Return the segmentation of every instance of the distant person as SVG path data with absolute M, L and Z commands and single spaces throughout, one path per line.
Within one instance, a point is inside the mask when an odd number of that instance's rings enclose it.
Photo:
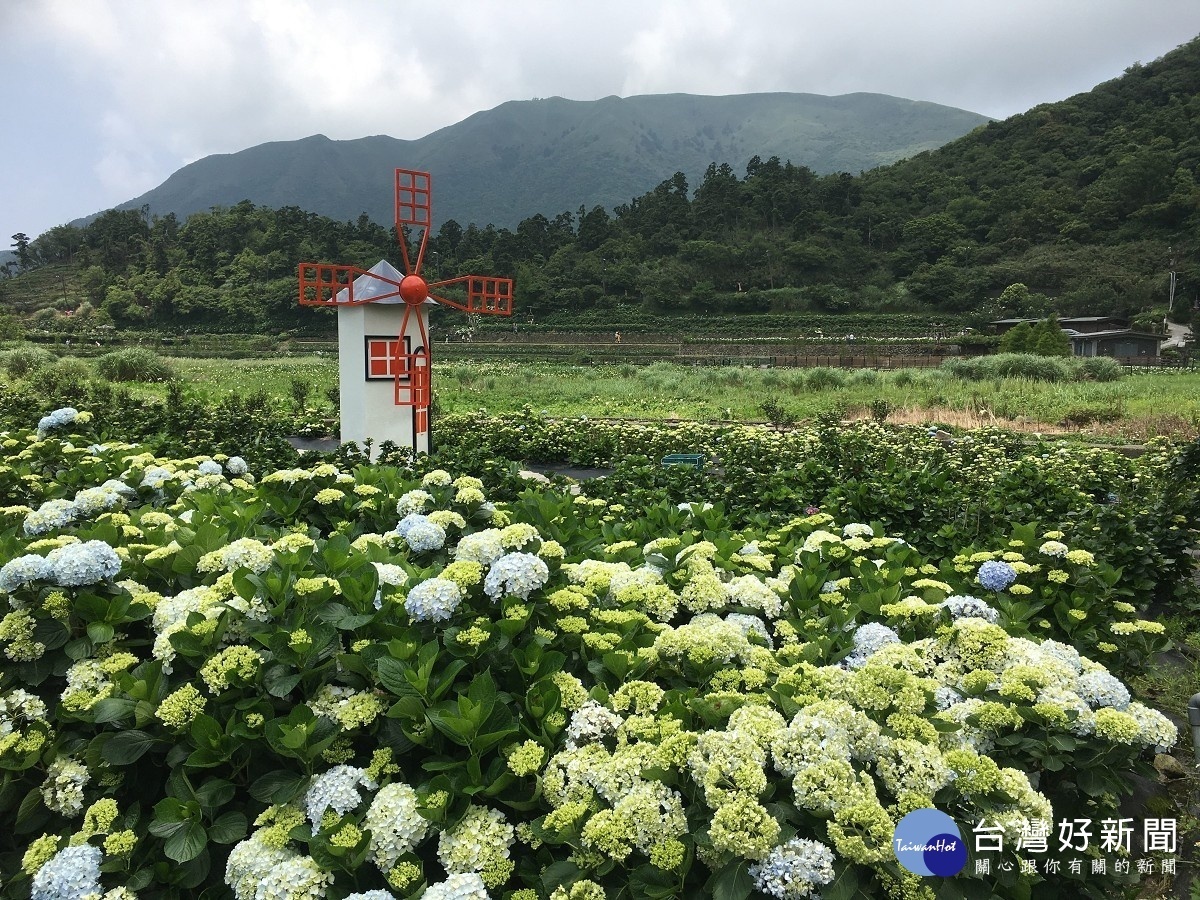
M 620 344 L 622 341 L 621 333 L 618 331 L 614 333 L 615 344 Z

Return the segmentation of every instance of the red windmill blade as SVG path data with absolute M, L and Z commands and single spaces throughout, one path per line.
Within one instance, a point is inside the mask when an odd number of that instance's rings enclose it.
M 428 409 L 431 397 L 430 382 L 430 344 L 421 307 L 431 301 L 473 314 L 512 315 L 513 279 L 474 275 L 466 275 L 430 283 L 420 275 L 432 224 L 432 182 L 430 173 L 397 168 L 394 182 L 395 222 L 403 266 L 403 277 L 397 280 L 387 275 L 353 266 L 307 263 L 299 265 L 300 304 L 314 306 L 352 306 L 400 297 L 406 305 L 397 341 L 393 345 L 392 368 L 395 378 L 395 405 L 414 407 L 416 433 L 428 432 Z M 431 289 L 462 285 L 465 289 L 465 301 L 433 293 Z M 418 334 L 417 346 L 406 349 L 405 338 L 414 315 Z M 415 262 L 411 257 L 406 228 L 420 233 Z

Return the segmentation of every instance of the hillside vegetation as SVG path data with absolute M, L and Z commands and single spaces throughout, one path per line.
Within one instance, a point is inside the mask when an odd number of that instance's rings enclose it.
M 575 101 L 558 97 L 508 102 L 413 141 L 380 135 L 338 142 L 317 134 L 300 140 L 266 143 L 237 153 L 208 156 L 181 169 L 161 185 L 118 208 L 136 209 L 146 204 L 152 213 L 185 215 L 247 200 L 273 208 L 295 206 L 340 220 L 356 218 L 364 210 L 375 222 L 391 223 L 390 179 L 395 166 L 431 171 L 434 177 L 436 219 L 514 227 L 522 217 L 540 212 L 550 216 L 582 204 L 612 207 L 646 191 L 677 169 L 694 180 L 712 160 L 742 162 L 754 154 L 803 161 L 819 173 L 863 171 L 940 146 L 989 121 L 985 116 L 936 104 L 865 93 L 833 97 L 788 92 L 715 97 L 677 94 Z M 386 116 L 379 120 L 381 130 L 392 125 Z
M 1088 93 L 991 124 L 938 150 L 859 175 L 819 174 L 805 166 L 754 155 L 740 176 L 729 163 L 712 163 L 694 187 L 681 172 L 612 211 L 598 205 L 523 219 L 515 230 L 442 221 L 431 243 L 427 276 L 484 273 L 515 276 L 520 316 L 569 324 L 574 319 L 620 321 L 641 314 L 724 314 L 873 311 L 970 314 L 980 321 L 997 316 L 1059 314 L 1130 315 L 1167 306 L 1169 269 L 1178 272 L 1175 317 L 1183 319 L 1200 299 L 1196 236 L 1200 231 L 1200 44 L 1199 38 Z M 246 201 L 179 219 L 142 210 L 109 211 L 84 228 L 56 227 L 23 248 L 25 266 L 70 261 L 77 269 L 77 293 L 57 301 L 60 307 L 87 301 L 74 320 L 218 330 L 329 328 L 332 320 L 296 305 L 296 263 L 305 260 L 369 265 L 394 253 L 394 236 L 363 214 L 354 222 L 337 222 L 294 207 L 273 210 Z M 23 276 L 2 285 L 7 308 L 29 313 L 40 303 Z M 54 313 L 36 313 L 50 325 Z

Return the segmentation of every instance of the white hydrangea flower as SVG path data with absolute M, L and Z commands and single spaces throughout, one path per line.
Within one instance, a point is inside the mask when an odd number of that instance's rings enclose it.
M 756 889 L 763 893 L 781 900 L 802 900 L 809 897 L 819 897 L 818 888 L 833 881 L 834 876 L 833 863 L 835 858 L 831 849 L 820 842 L 797 837 L 773 849 L 762 862 L 753 864 L 748 871 L 754 880 Z
M 414 621 L 446 621 L 451 617 L 464 598 L 462 588 L 455 582 L 445 578 L 435 577 L 420 583 L 410 590 L 405 600 L 405 609 Z
M 68 818 L 78 816 L 84 809 L 84 789 L 91 779 L 90 772 L 86 766 L 69 757 L 60 756 L 50 764 L 46 778 L 40 788 L 43 800 L 47 808 Z
M 434 469 L 427 473 L 422 479 L 422 485 L 425 487 L 449 487 L 453 480 L 447 471 L 440 469 Z
M 38 536 L 57 529 L 63 528 L 75 521 L 79 513 L 74 500 L 54 499 L 42 503 L 38 509 L 27 514 L 23 523 L 23 530 L 27 536 Z
M 31 885 L 31 900 L 81 900 L 90 894 L 99 894 L 101 888 L 99 883 L 102 852 L 98 847 L 85 844 L 65 848 L 59 851 L 37 871 Z
M 545 585 L 549 579 L 549 569 L 542 559 L 532 554 L 519 552 L 503 555 L 492 564 L 485 579 L 484 592 L 495 601 L 505 595 L 528 599 L 531 593 Z
M 391 871 L 402 856 L 412 851 L 426 836 L 429 830 L 429 822 L 419 814 L 416 791 L 407 784 L 397 782 L 383 786 L 373 799 L 362 824 L 372 833 L 369 849 L 372 859 L 383 874 Z
M 445 545 L 446 535 L 445 529 L 426 517 L 421 517 L 423 521 L 413 524 L 403 532 L 403 536 L 410 549 L 415 552 L 426 552 L 440 549 Z
M 312 857 L 293 855 L 281 861 L 266 872 L 255 891 L 254 900 L 319 900 L 325 896 L 326 887 L 333 882 L 333 874 L 322 870 Z
M 1134 700 L 1124 711 L 1136 719 L 1140 729 L 1139 738 L 1140 742 L 1155 749 L 1159 753 L 1165 753 L 1178 741 L 1178 729 L 1165 715 Z
M 362 798 L 358 791 L 359 785 L 373 791 L 377 784 L 369 777 L 364 769 L 345 765 L 337 765 L 313 779 L 304 797 L 304 804 L 315 835 L 319 830 L 322 817 L 326 810 L 333 809 L 338 815 L 343 815 L 358 806 Z
M 1096 670 L 1080 675 L 1075 686 L 1076 693 L 1093 708 L 1108 707 L 1123 711 L 1130 704 L 1131 696 L 1124 684 L 1109 672 L 1101 670 Z
M 397 503 L 397 512 L 402 518 L 414 513 L 420 513 L 435 499 L 427 491 L 416 489 L 408 492 L 401 496 Z
M 515 830 L 500 811 L 486 807 L 471 805 L 460 823 L 440 834 L 438 849 L 438 859 L 450 875 L 482 872 L 490 863 L 509 858 L 510 848 L 515 839 Z M 456 895 L 446 892 L 448 898 Z
M 769 618 L 777 618 L 782 610 L 782 601 L 779 595 L 755 576 L 748 574 L 735 578 L 725 585 L 729 599 L 732 604 L 762 611 Z
M 884 738 L 881 742 L 881 750 L 876 761 L 876 771 L 883 785 L 895 796 L 900 796 L 907 790 L 926 797 L 932 797 L 951 782 L 955 776 L 937 747 L 917 740 Z
M 501 530 L 493 528 L 489 528 L 461 538 L 455 550 L 454 557 L 456 561 L 475 561 L 484 566 L 489 566 L 506 553 L 500 539 Z
M 939 605 L 951 613 L 952 618 L 957 619 L 967 617 L 981 618 L 993 624 L 999 620 L 999 613 L 984 601 L 978 598 L 968 595 L 950 595 Z
M 51 571 L 51 578 L 57 585 L 74 587 L 92 584 L 115 577 L 121 569 L 121 561 L 115 550 L 104 541 L 92 540 L 86 542 L 67 545 L 51 551 L 45 559 Z
M 380 584 L 391 586 L 397 586 L 403 584 L 407 579 L 407 574 L 403 568 L 397 565 L 389 563 L 381 563 L 377 562 L 373 564 L 376 568 Z
M 225 884 L 233 889 L 235 900 L 254 900 L 258 886 L 276 866 L 298 855 L 288 850 L 269 847 L 263 841 L 262 832 L 256 832 L 248 838 L 238 843 L 229 854 L 225 872 Z
M 566 749 L 575 749 L 583 745 L 600 742 L 605 738 L 614 734 L 624 721 L 620 715 L 609 710 L 594 700 L 589 699 L 573 713 L 566 732 Z
M 824 544 L 829 543 L 840 543 L 841 540 L 839 536 L 830 532 L 822 530 L 817 530 L 808 535 L 803 545 L 797 552 L 796 562 L 800 562 L 800 553 L 807 552 L 819 551 Z
M 446 881 L 430 885 L 422 896 L 422 900 L 490 900 L 486 887 L 480 875 L 473 872 L 452 874 L 447 877 Z
M 197 564 L 197 572 L 234 572 L 242 567 L 256 574 L 264 573 L 274 561 L 274 553 L 267 545 L 253 538 L 240 538 L 220 549 L 202 556 Z

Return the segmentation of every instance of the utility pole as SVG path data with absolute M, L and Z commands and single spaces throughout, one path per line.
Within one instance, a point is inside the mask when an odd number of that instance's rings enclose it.
M 1170 260 L 1169 285 L 1169 294 L 1168 317 L 1173 310 L 1173 306 L 1176 286 L 1175 258 L 1174 260 L 1173 248 L 1169 247 L 1168 251 L 1171 256 Z

